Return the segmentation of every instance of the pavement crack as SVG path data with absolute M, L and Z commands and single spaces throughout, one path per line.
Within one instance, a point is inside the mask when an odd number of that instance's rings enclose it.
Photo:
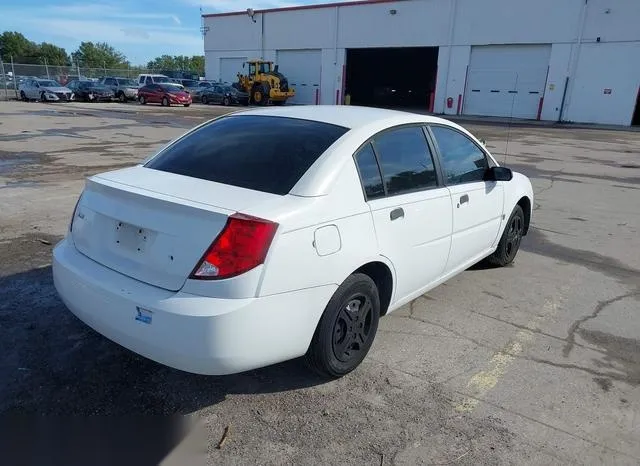
M 575 335 L 579 328 L 587 321 L 597 318 L 600 312 L 610 305 L 627 298 L 635 296 L 640 296 L 640 291 L 636 290 L 622 295 L 617 296 L 608 300 L 599 301 L 592 313 L 581 318 L 573 322 L 573 323 L 569 328 L 568 334 L 566 339 L 566 343 L 563 349 L 563 353 L 564 357 L 568 357 L 575 345 Z

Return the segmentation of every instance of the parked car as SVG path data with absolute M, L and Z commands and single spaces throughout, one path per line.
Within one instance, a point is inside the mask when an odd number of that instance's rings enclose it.
M 249 94 L 227 85 L 222 85 L 214 84 L 214 85 L 203 90 L 200 95 L 200 99 L 203 104 L 213 103 L 217 104 L 221 104 L 225 106 L 240 104 L 245 106 L 249 105 Z
M 72 90 L 67 87 L 62 86 L 54 80 L 33 78 L 29 79 L 25 79 L 19 86 L 19 90 L 20 98 L 25 101 L 29 100 L 52 101 L 61 101 L 65 102 L 73 100 L 74 96 Z
M 352 106 L 294 106 L 237 112 L 203 123 L 163 148 L 143 164 L 90 177 L 72 213 L 68 234 L 53 250 L 53 277 L 56 289 L 71 312 L 100 333 L 132 351 L 163 364 L 190 372 L 205 374 L 229 374 L 257 368 L 305 355 L 314 370 L 331 377 L 343 376 L 361 364 L 375 338 L 379 318 L 394 311 L 484 259 L 501 267 L 514 261 L 522 239 L 529 229 L 534 201 L 530 179 L 501 165 L 472 134 L 457 124 L 431 116 Z
M 187 89 L 191 95 L 194 102 L 196 101 L 200 101 L 201 95 L 203 91 L 207 89 L 216 84 L 216 83 L 209 81 L 197 81 L 198 85 Z
M 90 102 L 105 101 L 111 101 L 115 99 L 115 93 L 108 87 L 96 81 L 82 81 L 76 80 L 69 82 L 68 87 L 74 92 L 76 100 L 82 100 Z
M 172 82 L 172 79 L 165 75 L 159 74 L 139 74 L 137 79 L 138 87 L 142 87 L 149 84 L 169 83 Z
M 104 77 L 100 82 L 111 89 L 114 93 L 116 98 L 122 102 L 125 102 L 129 100 L 137 100 L 138 96 L 138 87 L 134 79 L 120 77 Z
M 164 106 L 169 106 L 173 104 L 177 104 L 189 107 L 192 102 L 191 96 L 183 90 L 170 83 L 164 83 L 162 84 L 150 84 L 143 87 L 138 90 L 138 99 L 141 104 L 154 103 L 160 103 Z

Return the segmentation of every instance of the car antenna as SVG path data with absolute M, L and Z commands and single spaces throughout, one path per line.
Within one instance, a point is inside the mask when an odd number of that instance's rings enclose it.
M 516 72 L 515 78 L 516 76 L 515 87 L 514 92 L 512 92 L 512 100 L 509 119 L 506 143 L 504 156 L 503 165 L 505 165 L 507 160 L 509 143 L 510 141 L 510 135 L 512 126 L 513 116 L 515 101 L 515 96 L 517 95 L 518 75 Z

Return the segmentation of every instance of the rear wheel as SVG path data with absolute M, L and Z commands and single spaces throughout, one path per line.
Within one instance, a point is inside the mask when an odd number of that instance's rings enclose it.
M 208 99 L 206 95 L 202 95 L 201 98 L 201 103 L 205 105 L 209 104 L 208 103 Z
M 486 259 L 487 263 L 497 266 L 505 266 L 511 263 L 515 258 L 519 249 L 522 238 L 524 234 L 524 214 L 522 208 L 517 204 L 508 221 L 497 248 L 495 252 Z
M 306 359 L 310 367 L 321 375 L 331 377 L 341 377 L 352 371 L 360 364 L 367 354 L 374 340 L 378 326 L 380 311 L 380 304 L 378 291 L 375 284 L 369 276 L 360 273 L 349 276 L 336 292 L 327 305 L 318 325 L 306 355 Z
M 229 106 L 230 104 L 230 99 L 228 97 L 224 97 L 223 102 L 222 102 L 224 106 Z
M 27 102 L 25 101 L 29 101 L 28 100 L 25 93 L 23 92 L 25 91 L 20 91 L 20 96 L 21 100 Z
M 161 102 L 162 106 L 168 106 L 170 105 L 169 102 L 168 98 L 166 97 L 167 96 L 163 97 Z
M 191 105 L 189 104 L 184 104 L 184 107 L 188 107 Z
M 118 98 L 121 103 L 125 103 L 126 101 L 126 97 L 124 93 L 125 92 L 120 92 Z

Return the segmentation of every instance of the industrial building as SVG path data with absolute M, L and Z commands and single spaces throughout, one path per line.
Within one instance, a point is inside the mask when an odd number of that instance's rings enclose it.
M 274 61 L 296 91 L 292 104 L 353 104 L 418 109 L 448 115 L 458 114 L 640 126 L 640 0 L 369 0 L 274 9 L 202 15 L 207 79 L 233 82 L 247 59 L 258 58 Z

